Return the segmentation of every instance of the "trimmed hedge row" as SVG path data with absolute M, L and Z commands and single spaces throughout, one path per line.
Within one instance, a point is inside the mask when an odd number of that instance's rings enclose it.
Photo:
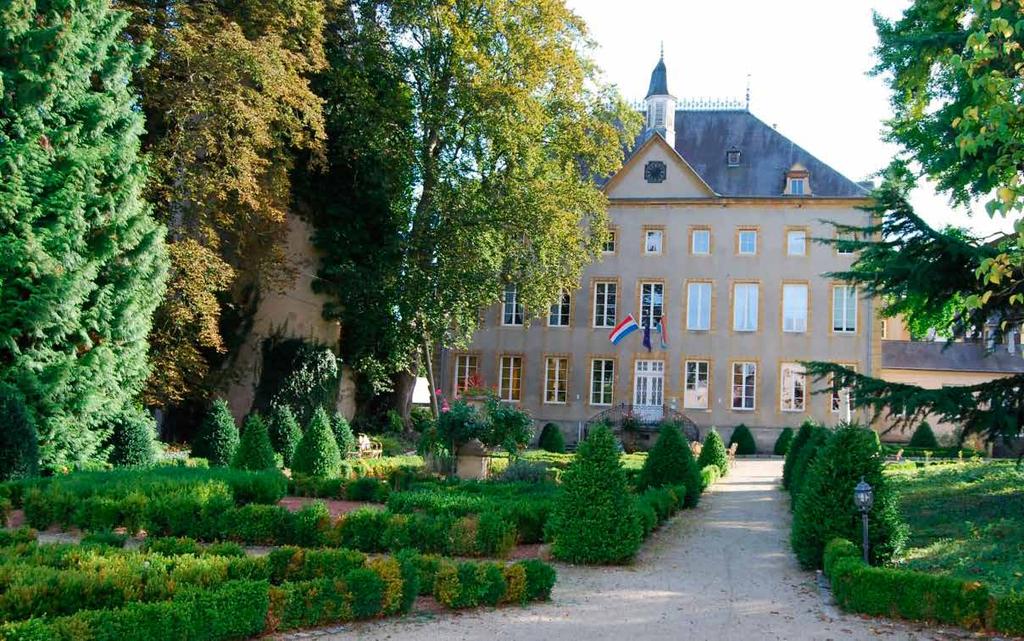
M 877 616 L 892 616 L 913 620 L 934 621 L 972 629 L 987 628 L 1010 634 L 1024 634 L 1024 594 L 1014 593 L 1001 597 L 993 596 L 983 583 L 913 571 L 869 566 L 863 562 L 860 550 L 849 540 L 836 538 L 830 541 L 825 550 L 824 571 L 831 581 L 833 594 L 839 604 L 846 610 Z
M 637 506 L 645 539 L 659 525 L 665 522 L 672 516 L 685 507 L 688 492 L 686 484 L 648 489 L 637 497 Z
M 712 464 L 706 466 L 701 469 L 701 488 L 702 492 L 719 480 L 721 477 L 721 469 L 716 465 Z
M 459 517 L 418 513 L 398 514 L 372 509 L 362 509 L 347 514 L 339 520 L 336 526 L 325 535 L 329 544 L 370 552 L 394 551 L 412 548 L 421 552 L 457 556 L 506 556 L 516 544 L 518 535 L 515 523 L 496 512 L 486 512 Z

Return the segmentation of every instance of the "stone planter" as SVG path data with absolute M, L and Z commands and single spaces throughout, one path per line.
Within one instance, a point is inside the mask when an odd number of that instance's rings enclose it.
M 490 460 L 486 449 L 479 440 L 473 439 L 459 448 L 456 461 L 456 477 L 465 480 L 483 480 L 487 478 Z

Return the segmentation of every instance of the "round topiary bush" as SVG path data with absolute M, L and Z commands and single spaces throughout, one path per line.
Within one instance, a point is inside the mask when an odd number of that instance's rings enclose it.
M 340 457 L 344 459 L 357 449 L 356 440 L 349 422 L 340 412 L 335 412 L 331 421 L 331 426 L 338 448 Z
M 222 399 L 217 399 L 213 403 L 209 412 L 202 425 L 193 444 L 192 455 L 196 457 L 206 458 L 212 467 L 225 467 L 230 465 L 239 443 L 239 431 L 226 402 Z
M 930 425 L 927 421 L 923 421 L 916 429 L 909 442 L 908 446 L 913 448 L 934 449 L 938 448 L 939 444 Z
M 729 470 L 728 455 L 723 440 L 715 428 L 712 428 L 705 438 L 697 463 L 699 468 L 711 465 L 717 466 L 722 476 L 726 475 Z
M 874 489 L 874 504 L 869 513 L 870 558 L 872 563 L 885 563 L 902 548 L 907 536 L 907 528 L 900 518 L 895 490 L 883 472 L 883 461 L 875 434 L 856 425 L 848 425 L 838 429 L 817 456 L 809 471 L 794 514 L 791 535 L 791 544 L 802 566 L 807 569 L 821 568 L 825 545 L 835 537 L 856 541 L 861 539 L 861 516 L 853 501 L 853 489 L 862 478 Z
M 239 446 L 231 464 L 233 468 L 254 471 L 273 469 L 277 467 L 273 449 L 265 423 L 258 413 L 252 413 L 246 419 L 244 423 Z
M 785 457 L 783 468 L 783 487 L 789 490 L 793 470 L 797 458 L 802 450 L 806 445 L 812 435 L 817 423 L 811 419 L 807 419 L 801 425 L 789 447 Z
M 729 446 L 731 447 L 733 443 L 737 444 L 736 455 L 752 455 L 757 453 L 757 447 L 756 442 L 749 428 L 744 424 L 740 424 L 734 429 L 730 439 Z
M 558 425 L 550 422 L 544 425 L 538 441 L 538 446 L 543 450 L 554 453 L 565 453 L 565 444 L 564 437 Z
M 297 447 L 292 460 L 292 472 L 320 478 L 334 477 L 339 474 L 341 466 L 341 459 L 336 440 L 327 414 L 322 408 L 318 408 L 314 413 L 311 421 Z
M 156 462 L 157 454 L 155 439 L 155 422 L 152 416 L 141 407 L 126 408 L 112 423 L 112 430 L 109 442 L 111 449 L 109 462 L 115 466 L 128 467 L 144 467 L 152 465 Z
M 661 427 L 657 441 L 648 454 L 639 475 L 637 489 L 641 491 L 654 487 L 685 484 L 686 488 L 685 506 L 690 507 L 696 506 L 699 501 L 702 483 L 700 469 L 688 444 L 675 424 L 667 423 Z
M 574 460 L 562 475 L 563 485 L 549 523 L 552 540 L 552 554 L 558 559 L 574 563 L 603 564 L 627 562 L 634 556 L 642 541 L 643 532 L 634 497 L 628 489 L 615 438 L 607 426 L 597 426 L 581 444 Z
M 302 436 L 302 431 L 291 409 L 286 405 L 279 404 L 272 406 L 268 428 L 269 437 L 274 451 L 281 454 L 284 466 L 290 468 L 293 456 L 298 443 Z
M 826 427 L 817 426 L 812 429 L 811 437 L 801 450 L 794 463 L 789 490 L 791 497 L 791 510 L 795 510 L 798 498 L 803 489 L 808 472 L 815 459 L 830 438 L 831 433 Z
M 22 396 L 16 387 L 4 383 L 0 388 L 0 481 L 28 478 L 38 474 L 39 451 L 37 433 Z
M 794 438 L 793 428 L 785 427 L 779 435 L 773 447 L 773 453 L 778 456 L 785 456 Z

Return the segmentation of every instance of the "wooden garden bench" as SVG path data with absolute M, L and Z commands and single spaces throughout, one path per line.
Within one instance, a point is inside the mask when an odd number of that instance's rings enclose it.
M 731 465 L 735 462 L 735 458 L 738 445 L 738 443 L 732 443 L 727 451 L 728 459 L 729 464 Z
M 360 433 L 357 438 L 358 448 L 358 456 L 361 458 L 381 458 L 383 449 L 381 444 L 375 440 L 370 438 L 367 434 Z
M 692 453 L 694 457 L 699 457 L 702 450 L 702 444 L 698 441 L 694 441 L 690 443 L 690 448 Z

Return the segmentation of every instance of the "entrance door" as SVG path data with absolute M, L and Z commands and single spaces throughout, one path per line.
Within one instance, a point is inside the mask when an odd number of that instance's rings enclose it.
M 663 419 L 664 361 L 658 360 L 638 360 L 635 365 L 633 411 L 643 423 L 656 423 Z

